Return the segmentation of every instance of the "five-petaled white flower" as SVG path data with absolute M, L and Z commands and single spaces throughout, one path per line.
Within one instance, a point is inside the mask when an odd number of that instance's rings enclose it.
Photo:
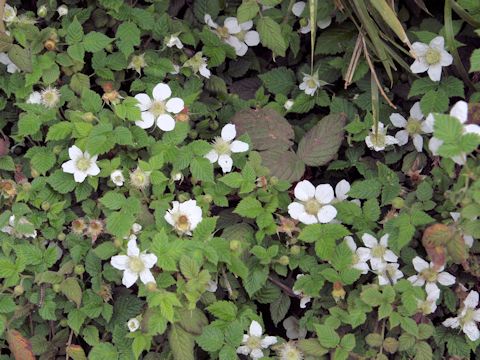
M 63 4 L 64 5 L 60 5 L 57 9 L 58 16 L 60 17 L 64 16 L 68 14 L 69 10 L 67 6 Z
M 311 301 L 311 297 L 304 294 L 303 291 L 292 288 L 294 294 L 300 297 L 300 308 L 306 308 L 306 305 Z M 302 277 L 306 275 L 302 274 L 298 274 L 296 277 L 297 280 Z
M 479 301 L 479 295 L 477 291 L 472 290 L 465 299 L 462 307 L 457 317 L 449 318 L 445 320 L 442 324 L 446 327 L 457 328 L 462 328 L 462 330 L 467 336 L 471 341 L 475 341 L 480 338 L 480 334 L 479 330 L 477 326 L 477 322 L 480 322 L 480 309 L 475 309 L 478 305 Z
M 304 1 L 300 1 L 295 3 L 292 7 L 292 12 L 295 16 L 300 18 L 303 14 L 306 6 L 306 4 Z M 317 25 L 320 29 L 324 29 L 331 25 L 332 20 L 331 17 L 327 16 L 327 17 L 317 20 Z M 300 27 L 300 33 L 305 34 L 310 32 L 311 30 L 311 23 L 309 19 L 306 19 L 306 25 Z M 301 21 L 302 22 L 303 18 Z
M 383 123 L 379 122 L 377 132 L 375 130 L 375 125 L 373 126 L 369 135 L 365 138 L 365 142 L 368 148 L 372 149 L 376 151 L 383 151 L 387 146 L 391 145 L 398 144 L 398 140 L 394 137 L 387 134 L 387 128 L 385 128 Z
M 266 336 L 262 337 L 263 331 L 262 327 L 257 321 L 253 320 L 249 328 L 248 334 L 243 335 L 242 345 L 236 349 L 236 353 L 244 355 L 249 355 L 253 359 L 258 359 L 264 357 L 263 350 L 268 348 L 268 347 L 277 343 L 277 338 L 274 336 Z
M 422 134 L 433 133 L 433 129 L 425 119 L 420 107 L 420 102 L 416 102 L 410 110 L 410 116 L 407 121 L 400 113 L 394 113 L 390 115 L 390 120 L 395 127 L 403 129 L 396 133 L 395 137 L 398 141 L 398 145 L 403 146 L 408 142 L 409 137 L 411 137 L 415 147 L 418 152 L 422 152 L 423 146 L 423 139 Z
M 234 48 L 238 56 L 243 56 L 247 53 L 248 47 L 257 46 L 260 42 L 260 38 L 258 32 L 250 29 L 254 26 L 252 20 L 239 24 L 237 18 L 233 17 L 227 17 L 224 21 L 224 25 L 220 26 L 214 22 L 209 14 L 205 14 L 204 20 L 206 24 L 212 28 L 222 41 L 228 44 Z
M 452 56 L 444 49 L 444 39 L 442 36 L 438 36 L 432 39 L 428 45 L 420 42 L 414 42 L 412 45 L 413 52 L 416 57 L 416 59 L 410 68 L 413 73 L 422 73 L 427 71 L 429 76 L 432 81 L 440 81 L 441 75 L 442 67 L 451 65 L 453 60 Z
M 164 217 L 167 222 L 174 227 L 175 230 L 180 234 L 192 235 L 192 232 L 202 220 L 202 209 L 196 204 L 196 200 L 188 200 L 181 203 L 177 201 L 172 201 L 172 209 L 168 209 Z
M 5 21 L 5 23 L 9 24 L 16 20 L 17 16 L 17 12 L 16 8 L 11 6 L 7 4 L 5 4 L 4 7 L 3 17 L 3 21 Z
M 2 52 L 0 54 L 0 63 L 1 63 L 7 67 L 7 72 L 10 73 L 14 73 L 20 71 L 20 69 L 14 64 L 6 53 Z
M 472 247 L 474 242 L 474 238 L 470 235 L 467 234 L 463 232 L 464 233 L 462 233 L 465 244 L 470 248 Z M 450 212 L 450 215 L 454 221 L 458 225 L 461 215 L 459 212 Z
M 127 322 L 127 326 L 130 332 L 134 332 L 138 330 L 140 326 L 140 323 L 138 319 L 136 318 L 132 318 Z
M 231 153 L 239 153 L 248 151 L 249 147 L 247 143 L 237 140 L 233 140 L 236 136 L 236 129 L 234 124 L 227 124 L 222 128 L 221 132 L 221 136 L 215 138 L 212 144 L 213 149 L 204 156 L 212 163 L 218 162 L 218 163 L 222 169 L 223 173 L 227 173 L 231 171 L 233 165 L 233 161 L 231 157 Z
M 190 67 L 193 71 L 195 73 L 199 73 L 204 77 L 208 79 L 211 75 L 211 73 L 207 66 L 207 58 L 202 56 L 202 52 L 197 52 L 195 55 L 185 62 L 183 66 L 186 67 Z
M 464 101 L 458 101 L 452 108 L 450 112 L 450 116 L 454 117 L 463 125 L 463 133 L 468 134 L 470 133 L 480 135 L 480 126 L 475 124 L 465 124 L 468 119 L 468 104 Z M 439 148 L 443 145 L 443 141 L 435 137 L 432 137 L 429 142 L 429 148 L 433 155 L 437 156 Z M 452 160 L 459 165 L 464 165 L 466 161 L 466 153 L 462 153 L 459 155 L 453 156 Z M 429 127 L 434 128 L 434 124 L 436 120 L 433 114 L 428 114 L 426 121 Z
M 370 258 L 370 254 L 371 250 L 367 248 L 363 247 L 358 247 L 354 240 L 352 236 L 346 236 L 344 239 L 347 245 L 352 252 L 352 263 L 351 267 L 358 270 L 363 274 L 367 274 L 369 270 L 369 266 L 368 266 L 367 262 Z
M 306 95 L 314 96 L 314 95 L 318 88 L 319 88 L 327 83 L 318 79 L 318 74 L 316 73 L 312 75 L 311 75 L 304 73 L 303 80 L 301 84 L 299 85 L 299 89 L 304 91 Z
M 57 106 L 60 100 L 60 93 L 58 89 L 54 87 L 48 86 L 48 87 L 39 92 L 40 91 L 35 91 L 31 93 L 26 102 L 32 104 L 40 104 L 48 108 L 53 108 Z
M 409 277 L 408 280 L 415 286 L 422 286 L 426 284 L 431 284 L 431 287 L 438 287 L 436 283 L 440 283 L 441 285 L 448 286 L 455 284 L 456 278 L 452 275 L 447 272 L 444 272 L 444 266 L 439 267 L 437 268 L 431 261 L 429 265 L 429 263 L 421 258 L 416 256 L 412 261 L 414 267 L 418 274 Z
M 362 237 L 362 241 L 369 250 L 369 259 L 371 266 L 372 270 L 376 270 L 380 268 L 385 264 L 389 262 L 393 263 L 397 262 L 398 258 L 392 251 L 388 249 L 388 242 L 389 234 L 385 234 L 381 237 L 379 241 L 373 236 L 365 232 Z
M 124 271 L 122 282 L 127 288 L 131 287 L 139 278 L 144 285 L 156 281 L 150 270 L 157 263 L 157 256 L 153 254 L 147 254 L 145 251 L 141 253 L 137 245 L 135 237 L 128 241 L 127 248 L 127 255 L 116 255 L 111 258 L 111 265 L 116 269 Z
M 183 44 L 179 38 L 178 37 L 178 33 L 176 36 L 175 34 L 165 38 L 165 42 L 166 46 L 170 48 L 175 46 L 179 49 L 181 49 L 183 48 Z
M 136 121 L 135 124 L 141 128 L 146 129 L 151 127 L 155 124 L 162 130 L 167 132 L 173 130 L 176 124 L 175 119 L 170 115 L 180 113 L 184 108 L 184 102 L 181 98 L 175 97 L 171 98 L 172 92 L 169 86 L 163 83 L 159 83 L 152 89 L 153 100 L 145 93 L 136 94 L 135 97 L 138 101 L 138 106 L 141 111 L 141 120 Z
M 394 284 L 405 275 L 398 269 L 400 264 L 396 263 L 382 263 L 375 271 L 378 276 L 379 285 L 392 285 Z
M 110 178 L 115 185 L 118 186 L 123 186 L 125 179 L 123 174 L 121 170 L 115 170 L 111 173 Z
M 91 156 L 87 151 L 83 152 L 75 145 L 70 147 L 68 151 L 70 160 L 62 164 L 62 168 L 65 173 L 73 174 L 75 182 L 81 183 L 85 180 L 87 176 L 95 176 L 99 174 L 100 170 L 96 163 L 98 155 Z
M 320 184 L 315 188 L 312 183 L 307 180 L 303 180 L 296 184 L 294 191 L 295 198 L 299 200 L 299 202 L 292 202 L 288 207 L 289 214 L 292 218 L 305 224 L 324 223 L 328 223 L 335 219 L 337 212 L 336 208 L 331 204 L 333 201 L 335 196 L 332 186 L 328 184 Z

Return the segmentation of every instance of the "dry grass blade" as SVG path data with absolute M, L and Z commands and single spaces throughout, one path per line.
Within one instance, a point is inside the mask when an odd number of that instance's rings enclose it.
M 347 71 L 345 75 L 345 80 L 344 89 L 347 89 L 348 87 L 352 82 L 353 76 L 357 67 L 361 54 L 362 50 L 362 43 L 361 34 L 359 34 L 357 38 L 357 39 Z
M 0 31 L 1 33 L 5 33 L 5 25 L 3 20 L 4 16 L 4 10 L 6 2 L 6 0 L 0 0 Z
M 310 22 L 310 26 L 311 30 L 310 34 L 311 38 L 311 75 L 313 75 L 314 63 L 315 45 L 316 35 L 317 23 L 316 25 L 317 19 L 318 0 L 309 0 Z

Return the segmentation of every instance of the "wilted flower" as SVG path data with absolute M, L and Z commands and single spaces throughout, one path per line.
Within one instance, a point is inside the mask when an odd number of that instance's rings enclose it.
M 416 102 L 412 107 L 410 111 L 410 116 L 407 121 L 402 115 L 395 113 L 391 114 L 390 120 L 395 127 L 404 129 L 397 132 L 395 137 L 398 141 L 398 145 L 402 146 L 406 144 L 409 138 L 412 138 L 414 146 L 418 152 L 422 152 L 423 146 L 423 139 L 422 134 L 433 133 L 433 128 L 424 120 L 424 116 L 420 107 L 420 102 Z
M 242 345 L 238 347 L 236 353 L 244 355 L 249 355 L 253 359 L 258 359 L 264 356 L 263 349 L 267 349 L 268 347 L 277 343 L 277 338 L 273 336 L 266 336 L 262 337 L 263 330 L 261 326 L 257 321 L 253 320 L 250 325 L 249 330 L 247 334 L 243 335 Z
M 174 46 L 175 46 L 179 49 L 183 49 L 183 45 L 181 41 L 178 37 L 178 33 L 177 35 L 170 35 L 170 36 L 165 38 L 165 42 L 166 46 L 170 48 Z
M 69 11 L 67 6 L 65 5 L 61 5 L 57 8 L 57 12 L 60 18 L 61 17 L 67 15 Z
M 299 85 L 299 89 L 304 91 L 306 95 L 314 96 L 315 93 L 318 89 L 319 88 L 327 83 L 318 79 L 318 74 L 316 73 L 312 75 L 306 74 L 304 72 L 303 82 Z
M 238 56 L 243 56 L 247 53 L 248 47 L 257 46 L 260 42 L 260 38 L 258 32 L 250 29 L 254 26 L 252 20 L 239 24 L 237 18 L 233 17 L 227 17 L 224 21 L 224 25 L 220 26 L 214 22 L 209 14 L 205 14 L 204 20 L 206 24 L 212 28 L 214 32 L 218 35 L 220 39 L 234 48 Z
M 1 52 L 0 55 L 0 63 L 1 63 L 7 67 L 7 71 L 8 73 L 12 73 L 19 72 L 20 70 L 11 60 L 7 54 L 3 52 Z
M 17 221 L 15 215 L 11 215 L 9 218 L 8 225 L 4 226 L 0 230 L 1 231 L 10 235 L 16 236 L 21 238 L 23 237 L 27 237 L 36 238 L 37 236 L 37 232 L 38 231 L 34 230 L 31 232 L 26 233 L 22 232 L 18 232 L 15 228 L 17 224 L 20 225 L 29 225 L 33 227 L 33 224 L 26 219 L 28 218 L 22 217 Z
M 177 114 L 183 110 L 184 106 L 184 101 L 177 97 L 170 98 L 172 94 L 170 87 L 167 84 L 159 83 L 152 89 L 153 100 L 145 93 L 136 94 L 135 97 L 138 101 L 138 106 L 141 111 L 141 120 L 136 121 L 135 124 L 141 128 L 146 129 L 152 127 L 155 123 L 162 131 L 172 131 L 175 127 L 175 120 L 171 114 Z
M 16 183 L 12 180 L 8 179 L 4 179 L 0 180 L 0 194 L 6 199 L 15 197 L 17 193 L 16 187 Z
M 239 153 L 248 151 L 249 147 L 247 143 L 237 140 L 233 140 L 236 136 L 236 129 L 234 124 L 228 124 L 223 127 L 221 132 L 221 136 L 215 138 L 212 145 L 213 149 L 208 153 L 204 156 L 212 163 L 218 162 L 224 173 L 227 173 L 231 171 L 233 165 L 233 161 L 231 157 L 231 153 Z
M 463 238 L 466 245 L 470 248 L 472 247 L 474 242 L 474 238 L 472 236 L 465 233 L 463 233 Z M 455 223 L 458 223 L 460 219 L 461 214 L 458 212 L 450 212 L 450 216 L 451 216 Z
M 40 104 L 48 108 L 53 108 L 57 106 L 60 100 L 60 93 L 58 89 L 54 87 L 49 86 L 41 91 L 42 92 L 35 91 L 30 95 L 26 102 L 32 104 Z
M 98 155 L 92 156 L 86 151 L 82 152 L 76 145 L 70 147 L 68 151 L 70 160 L 62 164 L 62 168 L 65 173 L 69 173 L 74 175 L 74 180 L 79 183 L 81 183 L 85 180 L 87 176 L 95 176 L 99 174 L 100 170 L 96 163 Z
M 472 290 L 465 299 L 462 307 L 457 317 L 449 318 L 445 320 L 442 324 L 446 327 L 450 327 L 454 329 L 460 327 L 467 336 L 471 341 L 477 341 L 480 337 L 480 333 L 477 324 L 480 320 L 480 309 L 476 309 L 478 305 L 479 301 L 479 295 L 477 291 Z
M 301 328 L 299 324 L 299 320 L 293 316 L 288 316 L 282 323 L 283 327 L 285 328 L 287 337 L 290 339 L 304 339 L 307 334 L 307 330 L 303 328 Z
M 375 130 L 375 126 L 372 126 L 372 129 L 369 135 L 365 138 L 365 142 L 368 148 L 372 149 L 376 151 L 383 151 L 387 146 L 391 145 L 398 144 L 398 140 L 393 136 L 387 135 L 387 128 L 384 128 L 383 123 L 379 122 L 377 132 Z
M 115 170 L 111 173 L 110 178 L 115 185 L 118 186 L 123 186 L 125 179 L 121 170 Z
M 202 220 L 202 209 L 196 204 L 196 200 L 188 200 L 182 203 L 175 201 L 172 202 L 172 209 L 168 210 L 167 211 L 164 217 L 167 222 L 174 227 L 176 231 L 180 234 L 192 235 L 192 232 Z
M 139 74 L 141 74 L 142 69 L 147 66 L 145 59 L 145 54 L 142 54 L 138 55 L 133 55 L 130 62 L 127 67 L 129 69 L 133 69 Z
M 405 275 L 399 270 L 399 263 L 382 263 L 379 267 L 375 269 L 378 276 L 379 285 L 392 285 L 396 283 L 400 279 Z
M 104 229 L 104 224 L 102 220 L 97 219 L 93 219 L 89 221 L 89 224 L 86 231 L 87 236 L 90 236 L 92 239 L 92 243 L 94 243 L 97 239 L 99 235 L 101 235 Z
M 289 216 L 305 224 L 324 223 L 329 223 L 337 216 L 337 209 L 331 204 L 334 199 L 334 191 L 331 185 L 327 184 L 320 184 L 316 188 L 308 180 L 304 180 L 297 183 L 294 190 L 295 197 L 299 202 L 296 201 L 291 203 L 288 207 Z
M 277 351 L 278 357 L 281 360 L 303 360 L 304 357 L 302 352 L 296 347 L 294 342 L 289 342 L 282 344 Z
M 185 68 L 186 67 L 190 67 L 193 71 L 194 73 L 198 73 L 207 79 L 210 78 L 211 74 L 210 70 L 207 67 L 207 58 L 202 56 L 202 52 L 197 52 L 196 54 L 184 63 Z
M 150 172 L 143 171 L 140 167 L 137 167 L 134 171 L 130 173 L 130 184 L 134 187 L 140 190 L 143 190 L 147 188 L 150 184 Z
M 74 220 L 73 220 L 71 225 L 73 233 L 80 235 L 84 233 L 84 232 L 87 227 L 85 220 L 82 218 L 78 218 Z
M 3 21 L 5 21 L 5 23 L 9 24 L 16 20 L 17 16 L 17 12 L 16 8 L 11 6 L 7 4 L 4 5 Z
M 157 262 L 157 257 L 153 254 L 148 254 L 145 252 L 140 253 L 140 251 L 134 238 L 128 241 L 127 250 L 127 255 L 116 255 L 111 258 L 111 265 L 115 268 L 124 271 L 122 282 L 125 287 L 129 288 L 136 282 L 139 277 L 144 285 L 145 284 L 156 281 L 150 270 Z
M 415 42 L 411 45 L 416 58 L 416 59 L 410 68 L 413 73 L 422 73 L 427 71 L 429 76 L 432 81 L 440 81 L 441 75 L 442 67 L 451 65 L 453 61 L 452 57 L 444 48 L 444 38 L 441 36 L 436 36 L 428 45 L 420 42 Z

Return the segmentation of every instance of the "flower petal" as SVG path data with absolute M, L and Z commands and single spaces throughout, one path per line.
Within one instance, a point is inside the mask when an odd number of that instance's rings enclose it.
M 413 258 L 412 263 L 414 267 L 414 268 L 417 272 L 421 272 L 429 268 L 430 267 L 429 263 L 420 257 L 418 256 L 417 256 Z
M 346 236 L 345 235 L 344 240 L 352 252 L 355 252 L 357 250 L 357 246 L 352 236 Z
M 467 133 L 471 133 L 475 134 L 480 135 L 480 126 L 475 124 L 468 124 L 464 126 L 464 132 Z
M 428 70 L 429 66 L 423 59 L 419 58 L 417 60 L 416 59 L 412 65 L 411 63 L 410 70 L 413 71 L 411 72 L 416 74 L 418 73 L 422 73 Z
M 423 119 L 424 116 L 420 106 L 420 102 L 418 101 L 411 107 L 410 112 L 410 116 L 415 119 L 419 120 Z
M 211 163 L 215 163 L 218 159 L 219 155 L 218 154 L 215 150 L 211 150 L 211 151 L 207 153 L 204 157 L 207 158 L 210 162 Z
M 251 336 L 261 337 L 263 332 L 263 330 L 261 326 L 257 321 L 253 320 L 252 321 L 250 325 L 248 333 Z
M 233 162 L 232 158 L 229 155 L 223 154 L 221 155 L 220 155 L 218 159 L 218 163 L 222 169 L 223 173 L 227 173 L 231 171 L 233 163 Z
M 232 34 L 236 34 L 242 31 L 242 30 L 238 22 L 237 18 L 233 17 L 227 17 L 224 21 L 224 27 L 226 27 L 227 28 L 229 33 Z
M 126 270 L 128 267 L 129 257 L 126 255 L 116 255 L 111 258 L 110 262 L 113 267 L 119 270 Z
M 414 146 L 417 151 L 418 152 L 422 152 L 423 148 L 423 138 L 422 136 L 418 134 L 414 134 L 412 137 Z
M 318 218 L 315 216 L 304 212 L 299 215 L 299 219 L 298 220 L 304 224 L 306 224 L 306 225 L 318 223 Z
M 324 205 L 326 206 L 322 206 L 317 215 L 318 218 L 320 223 L 328 223 L 332 221 L 336 216 L 337 215 L 337 211 L 335 207 L 331 205 Z
M 456 281 L 456 277 L 446 272 L 442 272 L 438 274 L 438 281 L 441 285 L 448 286 L 454 285 Z
M 248 151 L 249 147 L 250 146 L 246 143 L 238 140 L 236 140 L 232 142 L 230 146 L 230 150 L 234 153 L 239 153 Z
M 173 117 L 167 114 L 161 114 L 157 119 L 156 123 L 158 127 L 162 130 L 166 132 L 171 131 L 175 128 L 175 121 Z
M 320 18 L 317 22 L 317 26 L 321 29 L 324 29 L 330 26 L 332 22 L 332 18 L 328 16 L 328 17 L 321 19 Z
M 476 308 L 478 304 L 479 300 L 479 295 L 477 291 L 472 290 L 468 295 L 464 301 L 464 305 L 467 307 L 472 308 Z
M 428 146 L 433 155 L 436 156 L 438 155 L 438 151 L 440 147 L 443 143 L 443 141 L 437 138 L 433 137 L 432 137 L 429 142 Z
M 128 241 L 127 246 L 127 255 L 131 257 L 134 256 L 139 256 L 140 252 L 135 239 L 132 239 Z
M 392 113 L 390 116 L 390 120 L 393 125 L 398 128 L 405 128 L 405 127 L 407 124 L 407 122 L 405 118 L 400 114 L 396 113 Z
M 122 283 L 124 286 L 128 288 L 132 286 L 136 282 L 138 278 L 138 274 L 128 269 L 126 269 L 123 274 Z
M 75 162 L 74 160 L 70 160 L 62 164 L 62 168 L 65 173 L 74 174 L 76 170 Z
M 406 144 L 407 144 L 409 136 L 408 131 L 406 130 L 400 130 L 395 134 L 395 138 L 398 142 L 399 145 L 402 146 Z
M 260 42 L 259 32 L 255 31 L 252 30 L 247 32 L 244 37 L 244 42 L 249 46 L 255 46 L 259 44 Z
M 240 346 L 236 349 L 236 353 L 238 354 L 245 355 L 249 355 L 250 353 L 250 348 L 248 346 L 242 345 L 244 346 Z
M 86 178 L 88 173 L 77 170 L 73 173 L 75 182 L 82 183 Z
M 300 215 L 304 213 L 305 213 L 305 209 L 304 205 L 297 202 L 292 202 L 292 203 L 288 205 L 288 212 L 290 216 L 294 219 L 299 220 Z
M 154 122 L 155 122 L 154 115 L 151 113 L 147 111 L 145 111 L 141 113 L 141 119 L 143 120 L 139 120 L 135 121 L 135 125 L 143 129 L 147 129 L 153 126 Z
M 152 94 L 154 99 L 157 100 L 161 101 L 165 100 L 171 96 L 171 90 L 168 84 L 160 83 L 153 88 Z
M 414 52 L 417 57 L 421 57 L 425 55 L 429 48 L 428 45 L 420 42 L 415 42 L 412 44 L 412 48 Z
M 316 187 L 315 192 L 315 198 L 322 204 L 328 204 L 332 202 L 335 196 L 335 194 L 333 188 L 330 184 L 321 184 Z
M 460 325 L 458 317 L 453 317 L 455 318 L 449 318 L 444 321 L 443 321 L 442 325 L 446 327 L 454 328 L 458 328 Z
M 430 41 L 429 46 L 430 47 L 439 50 L 443 50 L 444 48 L 444 39 L 442 36 L 438 36 L 436 37 Z
M 153 254 L 140 254 L 140 258 L 144 264 L 146 268 L 152 268 L 157 262 L 157 256 Z
M 314 198 L 315 194 L 315 188 L 311 182 L 307 180 L 303 180 L 303 181 L 298 182 L 294 190 L 294 194 L 297 199 L 303 201 L 307 201 L 310 199 Z
M 75 160 L 79 158 L 82 158 L 84 155 L 80 148 L 79 148 L 75 145 L 74 145 L 68 149 L 68 151 L 70 159 Z
M 475 322 L 474 321 L 470 321 L 470 322 L 465 323 L 462 328 L 463 331 L 471 341 L 475 341 L 479 339 L 480 337 L 480 332 Z
M 140 109 L 141 111 L 145 111 L 149 109 L 151 106 L 152 101 L 148 95 L 144 93 L 140 93 L 140 94 L 135 95 L 135 99 L 137 99 L 138 103 L 137 105 Z
M 362 235 L 362 240 L 366 247 L 367 246 L 368 248 L 372 248 L 378 245 L 378 240 L 373 236 L 367 233 L 366 233 Z
M 347 199 L 348 195 L 347 195 L 351 188 L 350 183 L 346 180 L 340 180 L 342 181 L 338 182 L 335 188 L 335 194 L 337 199 L 339 200 L 343 200 Z
M 389 234 L 384 234 L 380 239 L 379 243 L 381 243 L 379 244 L 385 247 L 389 246 L 388 245 Z
M 145 269 L 139 274 L 140 276 L 140 280 L 141 280 L 143 284 L 147 284 L 151 282 L 155 283 L 155 279 L 153 275 L 150 270 L 146 269 Z
M 383 257 L 386 261 L 391 262 L 395 262 L 399 259 L 398 258 L 392 251 L 387 249 Z
M 240 24 L 239 23 L 240 28 L 244 31 L 250 30 L 253 26 L 253 21 L 251 20 L 247 20 L 249 21 L 244 22 Z
M 427 71 L 427 72 L 429 76 L 432 81 L 440 81 L 441 77 L 442 67 L 439 62 L 436 64 L 430 65 Z
M 457 101 L 459 102 L 455 103 L 450 112 L 450 116 L 452 116 L 456 118 L 462 123 L 463 123 L 467 122 L 468 118 L 468 104 L 464 101 Z
M 236 128 L 234 124 L 227 124 L 222 128 L 221 133 L 221 138 L 226 141 L 232 141 L 236 136 Z
M 184 108 L 184 101 L 180 98 L 176 97 L 169 99 L 166 103 L 166 110 L 171 113 L 177 114 L 183 110 Z
M 296 2 L 292 7 L 292 12 L 295 16 L 300 17 L 302 14 L 305 8 L 306 4 L 304 1 L 298 1 L 300 2 Z
M 267 348 L 272 345 L 276 344 L 278 340 L 277 341 L 277 337 L 273 336 L 265 336 L 261 341 L 261 347 L 263 348 Z
M 441 50 L 440 61 L 440 65 L 444 66 L 448 66 L 452 64 L 453 60 L 452 54 L 451 56 L 447 51 L 443 50 L 442 52 Z

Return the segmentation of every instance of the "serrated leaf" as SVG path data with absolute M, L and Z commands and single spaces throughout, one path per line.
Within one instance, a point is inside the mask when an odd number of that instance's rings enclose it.
M 32 55 L 30 49 L 25 49 L 20 46 L 15 44 L 15 45 L 11 46 L 8 52 L 8 56 L 13 63 L 20 69 L 25 72 L 30 73 L 32 72 Z
M 188 333 L 179 326 L 173 324 L 170 329 L 168 336 L 169 344 L 171 348 L 174 360 L 194 360 L 194 344 L 195 346 L 194 337 Z
M 116 36 L 117 40 L 116 42 L 118 47 L 125 57 L 130 56 L 134 50 L 134 46 L 140 45 L 140 31 L 135 23 L 131 22 L 123 22 L 118 28 L 116 32 Z
M 201 335 L 196 338 L 196 341 L 203 350 L 210 352 L 214 352 L 220 350 L 224 343 L 224 337 L 223 332 L 221 329 L 211 326 L 204 327 Z
M 344 139 L 344 127 L 346 120 L 345 114 L 331 114 L 321 119 L 312 129 L 311 129 L 306 133 L 300 142 L 297 153 L 300 159 L 302 159 L 305 164 L 311 166 L 321 166 L 326 164 L 335 157 Z
M 285 180 L 289 182 L 294 182 L 301 179 L 305 171 L 305 163 L 292 151 L 285 151 L 282 149 L 273 149 L 261 152 L 262 162 L 270 171 L 270 174 L 277 177 L 282 180 Z
M 238 23 L 243 23 L 252 19 L 258 14 L 259 8 L 259 7 L 256 0 L 247 0 L 242 2 L 242 4 L 238 7 L 237 12 L 237 17 Z
M 194 177 L 198 180 L 208 182 L 213 182 L 213 166 L 208 159 L 196 157 L 191 161 L 190 168 L 193 177 Z
M 84 33 L 83 28 L 79 21 L 78 20 L 76 16 L 71 22 L 68 27 L 67 29 L 66 40 L 69 45 L 80 42 L 83 38 Z
M 46 139 L 47 141 L 56 140 L 61 140 L 67 138 L 71 133 L 72 129 L 72 125 L 71 123 L 66 121 L 62 121 L 55 124 L 50 127 L 48 131 Z
M 244 217 L 250 218 L 254 218 L 261 214 L 263 210 L 262 205 L 258 200 L 252 197 L 249 197 L 242 199 L 233 212 Z
M 435 113 L 440 113 L 444 112 L 448 110 L 449 99 L 447 95 L 444 90 L 438 89 L 440 90 L 428 90 L 422 98 L 420 102 L 421 109 L 424 114 Z
M 285 294 L 282 292 L 280 296 L 270 304 L 270 312 L 273 322 L 277 327 L 278 323 L 284 319 L 290 307 L 291 301 L 290 297 Z
M 340 337 L 332 327 L 324 324 L 316 324 L 314 325 L 318 338 L 318 339 L 321 345 L 327 348 L 335 348 L 340 342 Z
M 110 38 L 102 33 L 93 31 L 88 33 L 83 40 L 83 44 L 85 49 L 85 51 L 94 52 L 100 51 L 113 41 L 114 40 Z
M 260 36 L 260 40 L 263 46 L 268 48 L 273 51 L 274 55 L 281 56 L 285 56 L 286 51 L 288 46 L 286 42 L 285 38 L 282 33 L 280 25 L 271 18 L 267 16 L 263 16 L 258 20 L 257 25 L 257 30 Z
M 292 70 L 285 67 L 279 67 L 259 75 L 267 90 L 274 94 L 282 94 L 287 95 L 295 85 L 296 81 L 294 72 Z
M 82 298 L 82 290 L 76 278 L 71 277 L 66 279 L 60 284 L 60 287 L 62 292 L 69 300 L 74 302 L 77 306 L 78 307 L 80 307 L 81 302 Z
M 9 330 L 6 335 L 6 339 L 10 350 L 15 360 L 36 360 L 35 355 L 33 354 L 31 342 L 26 338 L 18 331 L 14 330 Z

